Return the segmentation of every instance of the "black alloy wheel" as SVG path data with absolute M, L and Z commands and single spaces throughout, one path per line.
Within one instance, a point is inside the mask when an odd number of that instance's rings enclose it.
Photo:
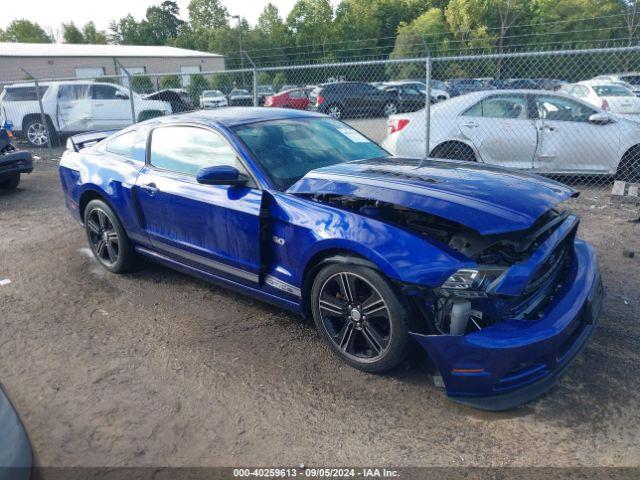
M 331 348 L 350 365 L 366 371 L 379 372 L 391 369 L 403 361 L 407 353 L 407 342 L 406 311 L 389 284 L 380 274 L 369 268 L 354 265 L 352 266 L 331 265 L 321 271 L 315 280 L 312 295 L 314 319 L 317 327 Z

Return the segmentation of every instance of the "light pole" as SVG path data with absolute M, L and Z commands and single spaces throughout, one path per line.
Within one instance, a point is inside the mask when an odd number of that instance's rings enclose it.
M 237 20 L 237 25 L 239 36 L 239 51 L 240 57 L 241 69 L 244 69 L 243 52 L 242 40 L 241 19 L 240 15 L 234 15 L 230 17 Z M 245 85 L 245 81 L 244 70 L 242 73 L 242 86 L 244 89 Z

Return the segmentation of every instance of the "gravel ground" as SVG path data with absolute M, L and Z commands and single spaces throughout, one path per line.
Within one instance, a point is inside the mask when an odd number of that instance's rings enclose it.
M 83 231 L 66 212 L 54 162 L 40 162 L 16 192 L 0 196 L 0 279 L 9 278 L 11 283 L 0 287 L 0 377 L 29 431 L 39 466 L 228 466 L 267 465 L 527 466 L 640 466 L 640 406 L 639 349 L 640 278 L 638 258 L 623 258 L 622 249 L 640 250 L 640 225 L 629 221 L 639 215 L 638 207 L 613 203 L 603 191 L 585 189 L 572 206 L 582 217 L 581 235 L 596 246 L 608 294 L 600 324 L 593 338 L 556 388 L 546 397 L 514 411 L 494 415 L 450 403 L 414 360 L 390 375 L 370 375 L 350 368 L 334 357 L 311 326 L 288 313 L 151 263 L 126 277 L 107 273 L 91 258 Z

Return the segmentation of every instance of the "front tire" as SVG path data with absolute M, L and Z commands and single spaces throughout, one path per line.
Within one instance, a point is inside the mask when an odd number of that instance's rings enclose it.
M 433 149 L 430 155 L 431 158 L 435 158 L 453 160 L 458 160 L 470 162 L 476 162 L 477 160 L 474 152 L 469 146 L 458 142 L 450 142 L 438 146 Z
M 384 372 L 393 369 L 405 360 L 409 352 L 408 313 L 404 305 L 387 280 L 379 273 L 371 268 L 354 264 L 334 263 L 326 266 L 320 270 L 314 280 L 311 291 L 311 304 L 314 321 L 318 330 L 331 349 L 344 361 L 353 367 L 368 372 Z
M 137 262 L 136 256 L 131 243 L 121 223 L 115 213 L 104 201 L 96 199 L 89 202 L 85 208 L 84 221 L 85 228 L 90 247 L 94 256 L 105 269 L 113 273 L 124 273 L 133 269 Z
M 11 191 L 16 190 L 20 183 L 20 173 L 16 173 L 5 179 L 0 181 L 0 190 Z
M 635 146 L 625 153 L 617 169 L 615 177 L 616 180 L 621 180 L 631 182 L 640 182 L 640 146 Z

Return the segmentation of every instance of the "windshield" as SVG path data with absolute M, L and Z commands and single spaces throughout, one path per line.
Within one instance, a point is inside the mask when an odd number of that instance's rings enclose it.
M 246 145 L 277 188 L 283 190 L 288 188 L 310 171 L 322 167 L 355 160 L 388 157 L 387 152 L 347 125 L 337 120 L 321 118 L 299 118 L 294 120 L 277 120 L 241 125 L 233 129 L 238 136 Z
M 272 87 L 270 86 L 258 86 L 257 88 L 257 92 L 260 93 L 272 93 L 274 92 Z
M 203 94 L 204 97 L 218 97 L 223 96 L 222 92 L 218 90 L 211 90 L 207 91 L 204 91 Z
M 622 86 L 618 85 L 603 85 L 599 86 L 593 86 L 594 90 L 598 96 L 623 97 L 635 97 L 634 93 L 630 90 Z
M 249 93 L 247 90 L 241 89 L 235 89 L 231 91 L 231 95 L 249 95 Z

